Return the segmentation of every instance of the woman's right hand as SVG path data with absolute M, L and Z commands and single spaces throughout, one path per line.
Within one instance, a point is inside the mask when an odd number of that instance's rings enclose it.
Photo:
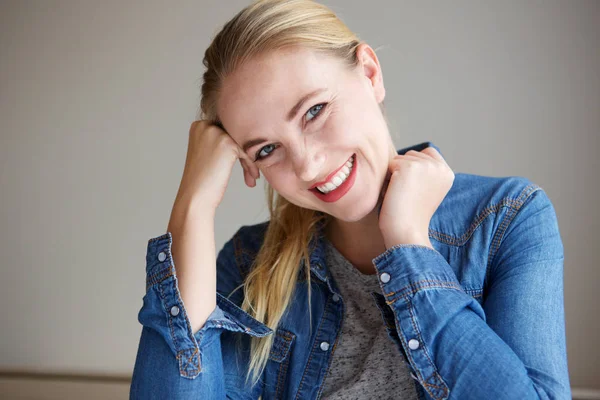
M 199 120 L 193 122 L 190 128 L 187 154 L 184 171 L 175 203 L 183 202 L 186 206 L 202 207 L 207 212 L 214 214 L 224 195 L 235 162 L 239 159 L 244 171 L 244 178 L 247 186 L 254 187 L 260 176 L 259 170 L 250 158 L 223 129 L 205 120 Z

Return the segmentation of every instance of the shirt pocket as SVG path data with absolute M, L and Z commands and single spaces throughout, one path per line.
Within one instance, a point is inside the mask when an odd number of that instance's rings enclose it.
M 287 381 L 292 348 L 296 338 L 296 334 L 281 328 L 277 328 L 267 364 L 265 368 L 265 376 L 267 384 L 273 391 L 272 399 L 280 399 L 284 398 L 285 390 L 288 386 Z

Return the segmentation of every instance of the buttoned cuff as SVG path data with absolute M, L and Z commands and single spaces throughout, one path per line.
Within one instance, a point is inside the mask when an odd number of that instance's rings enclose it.
M 373 261 L 386 303 L 394 313 L 397 336 L 412 367 L 418 380 L 432 397 L 438 399 L 446 398 L 449 392 L 449 388 L 440 375 L 433 361 L 434 357 L 431 351 L 436 348 L 434 343 L 425 343 L 421 332 L 426 329 L 434 331 L 447 322 L 443 320 L 451 316 L 428 316 L 424 318 L 417 318 L 417 311 L 420 306 L 419 301 L 412 301 L 421 290 L 441 290 L 462 293 L 466 296 L 451 267 L 439 252 L 427 246 L 411 244 L 401 244 L 393 246 L 377 257 Z
M 201 329 L 193 334 L 179 290 L 177 278 L 171 251 L 172 238 L 171 233 L 167 233 L 148 240 L 146 260 L 146 292 L 143 305 L 138 315 L 138 320 L 142 325 L 151 327 L 161 334 L 180 363 L 180 371 L 183 376 L 195 377 L 200 371 L 201 349 L 210 343 L 224 330 L 247 333 L 252 336 L 265 336 L 272 333 L 271 329 L 255 319 L 220 293 L 216 293 L 217 305 Z
M 419 290 L 430 287 L 440 287 L 463 290 L 452 268 L 438 251 L 424 245 L 406 244 L 401 244 L 391 247 L 373 260 L 384 294 L 387 292 L 386 300 L 393 301 L 405 296 L 410 298 Z

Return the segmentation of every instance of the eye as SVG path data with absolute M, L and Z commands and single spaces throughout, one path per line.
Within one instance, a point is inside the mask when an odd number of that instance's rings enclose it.
M 273 144 L 270 144 L 263 147 L 256 153 L 255 162 L 259 161 L 269 156 L 273 150 L 277 148 L 277 146 Z M 320 114 L 321 110 L 328 104 L 326 103 L 322 103 L 315 105 L 309 109 L 305 115 L 313 115 L 313 117 L 307 121 L 309 122 L 315 120 Z
M 320 103 L 310 108 L 305 115 L 313 115 L 313 117 L 307 121 L 310 122 L 317 118 L 320 113 L 321 110 L 325 107 L 326 103 Z M 315 111 L 314 112 L 317 114 L 313 114 L 313 111 L 313 110 L 317 110 Z
M 274 144 L 270 144 L 261 148 L 256 154 L 255 162 L 260 160 L 268 156 L 276 147 Z M 262 153 L 266 151 L 266 155 Z

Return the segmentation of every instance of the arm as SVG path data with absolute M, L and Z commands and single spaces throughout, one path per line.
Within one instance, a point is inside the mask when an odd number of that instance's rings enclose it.
M 222 351 L 230 351 L 221 347 L 221 333 L 225 330 L 244 333 L 253 336 L 265 336 L 273 331 L 246 313 L 225 297 L 226 293 L 216 293 L 216 306 L 199 331 L 194 333 L 192 329 L 179 291 L 177 278 L 171 253 L 172 233 L 168 233 L 149 240 L 146 257 L 147 291 L 137 318 L 143 326 L 130 388 L 130 399 L 223 399 L 231 388 L 226 388 L 224 382 L 224 369 Z M 239 284 L 234 275 L 237 268 L 233 254 L 233 241 L 231 240 L 224 245 L 217 258 L 217 268 L 225 274 L 231 270 L 231 275 L 223 275 L 222 289 L 226 290 Z
M 563 247 L 553 206 L 543 190 L 537 190 L 516 210 L 512 210 L 504 218 L 509 223 L 490 266 L 488 294 L 483 307 L 462 289 L 451 267 L 440 253 L 424 245 L 404 244 L 393 246 L 374 260 L 386 300 L 394 314 L 398 336 L 419 381 L 431 397 L 437 399 L 571 399 L 566 353 L 563 296 Z M 383 272 L 390 274 L 390 279 L 381 280 Z

